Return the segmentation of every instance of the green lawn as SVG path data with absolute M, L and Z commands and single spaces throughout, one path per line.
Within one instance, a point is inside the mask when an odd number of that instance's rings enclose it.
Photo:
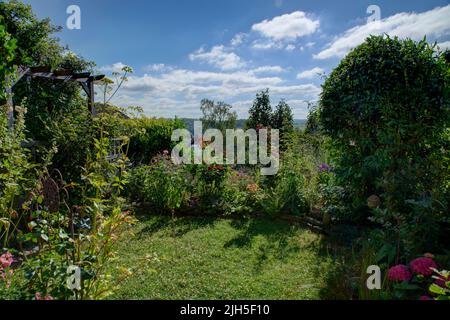
M 133 275 L 124 282 L 112 298 L 119 299 L 304 299 L 320 299 L 319 291 L 324 288 L 325 280 L 333 268 L 332 258 L 322 253 L 322 237 L 300 227 L 291 225 L 287 223 L 252 219 L 244 221 L 201 218 L 178 218 L 174 220 L 164 217 L 149 217 L 140 221 L 120 243 L 118 264 L 133 269 Z

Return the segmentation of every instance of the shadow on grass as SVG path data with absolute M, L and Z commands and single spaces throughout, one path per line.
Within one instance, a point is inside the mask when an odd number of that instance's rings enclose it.
M 222 248 L 226 249 L 253 247 L 254 268 L 254 273 L 259 273 L 269 263 L 269 259 L 284 261 L 301 250 L 308 250 L 316 253 L 324 259 L 333 259 L 332 267 L 326 270 L 317 269 L 316 279 L 325 279 L 325 283 L 319 292 L 320 299 L 333 300 L 347 300 L 356 298 L 355 277 L 360 276 L 352 248 L 358 245 L 356 241 L 361 233 L 350 226 L 342 226 L 334 229 L 329 236 L 324 236 L 318 241 L 312 241 L 306 237 L 304 242 L 301 238 L 293 241 L 293 237 L 299 236 L 298 230 L 305 228 L 282 221 L 251 217 L 230 220 L 230 225 L 238 232 L 234 232 L 230 239 L 225 241 Z M 188 233 L 203 228 L 212 226 L 223 219 L 214 217 L 177 217 L 173 219 L 168 216 L 151 216 L 147 214 L 141 214 L 136 217 L 145 225 L 136 235 L 139 238 L 160 233 L 165 236 L 182 237 Z
M 364 231 L 352 225 L 340 225 L 335 226 L 331 229 L 329 235 L 323 238 L 320 243 L 318 252 L 320 256 L 331 258 L 333 263 L 331 268 L 327 271 L 325 278 L 325 283 L 319 292 L 320 298 L 324 300 L 353 300 L 358 298 L 358 288 L 361 282 L 361 273 L 359 263 L 359 257 L 357 253 L 360 246 L 360 238 Z M 323 278 L 324 274 L 316 276 Z
M 235 237 L 224 244 L 224 249 L 235 248 L 240 248 L 249 247 L 255 245 L 255 239 L 259 237 L 265 240 L 258 243 L 258 247 L 255 251 L 256 255 L 255 272 L 260 272 L 270 257 L 283 261 L 287 260 L 290 256 L 301 250 L 301 246 L 288 240 L 296 233 L 296 227 L 290 225 L 284 222 L 276 221 L 263 218 L 251 218 L 243 220 L 234 220 L 230 223 L 235 229 L 239 230 L 239 234 Z
M 181 237 L 192 231 L 209 226 L 215 225 L 216 219 L 212 218 L 204 217 L 200 218 L 184 217 L 177 217 L 173 218 L 166 216 L 161 215 L 159 216 L 152 216 L 141 214 L 137 216 L 137 219 L 145 225 L 138 233 L 137 236 L 140 238 L 145 235 L 152 235 L 158 232 L 162 232 L 167 234 L 173 237 Z

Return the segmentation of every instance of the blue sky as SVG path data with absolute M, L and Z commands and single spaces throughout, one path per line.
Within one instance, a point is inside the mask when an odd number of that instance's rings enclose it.
M 443 47 L 450 47 L 450 2 L 441 0 L 364 1 L 241 0 L 23 0 L 31 5 L 39 17 L 50 17 L 53 23 L 65 27 L 58 37 L 74 52 L 97 63 L 98 72 L 108 74 L 124 65 L 130 65 L 135 71 L 113 102 L 120 105 L 138 105 L 143 107 L 147 115 L 169 117 L 198 117 L 200 113 L 199 105 L 202 98 L 225 101 L 233 105 L 240 118 L 246 118 L 255 93 L 265 88 L 271 89 L 272 105 L 284 97 L 293 108 L 296 119 L 304 119 L 307 114 L 307 102 L 317 100 L 322 80 L 321 74 L 328 74 L 351 49 L 359 44 L 370 34 L 384 33 L 417 39 L 427 36 L 430 41 L 437 41 Z M 81 30 L 67 30 L 66 23 L 68 16 L 66 10 L 69 5 L 78 5 L 81 10 Z M 381 20 L 369 23 L 367 10 L 370 5 L 376 5 L 380 8 Z

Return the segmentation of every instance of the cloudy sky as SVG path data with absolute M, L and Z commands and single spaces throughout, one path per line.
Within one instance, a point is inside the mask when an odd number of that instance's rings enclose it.
M 450 2 L 443 0 L 352 1 L 304 0 L 51 0 L 23 0 L 32 5 L 39 17 L 50 17 L 54 23 L 65 27 L 59 36 L 63 44 L 67 44 L 72 51 L 97 63 L 97 71 L 108 74 L 126 64 L 134 68 L 134 73 L 115 99 L 115 103 L 122 105 L 140 105 L 149 116 L 175 117 L 198 117 L 200 113 L 199 105 L 202 98 L 207 98 L 224 101 L 233 105 L 240 118 L 246 118 L 256 92 L 269 87 L 273 105 L 283 98 L 292 106 L 296 119 L 304 119 L 308 113 L 307 102 L 317 100 L 324 75 L 328 74 L 350 50 L 362 42 L 370 34 L 388 34 L 420 40 L 425 36 L 432 42 L 438 42 L 443 47 L 450 47 Z M 66 12 L 68 5 L 78 5 L 81 10 L 81 30 L 70 30 L 65 26 L 68 16 Z

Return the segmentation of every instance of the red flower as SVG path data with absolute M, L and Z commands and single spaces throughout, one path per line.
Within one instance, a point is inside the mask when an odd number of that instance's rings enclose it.
M 430 258 L 420 258 L 413 260 L 410 264 L 411 270 L 416 274 L 421 275 L 427 277 L 431 276 L 434 272 L 433 268 L 434 269 L 437 269 L 437 264 Z
M 419 299 L 419 300 L 424 301 L 425 301 L 434 300 L 428 296 L 421 296 Z
M 400 282 L 407 281 L 411 280 L 412 276 L 412 274 L 406 265 L 398 265 L 389 269 L 388 274 L 388 279 L 391 281 L 398 281 Z

